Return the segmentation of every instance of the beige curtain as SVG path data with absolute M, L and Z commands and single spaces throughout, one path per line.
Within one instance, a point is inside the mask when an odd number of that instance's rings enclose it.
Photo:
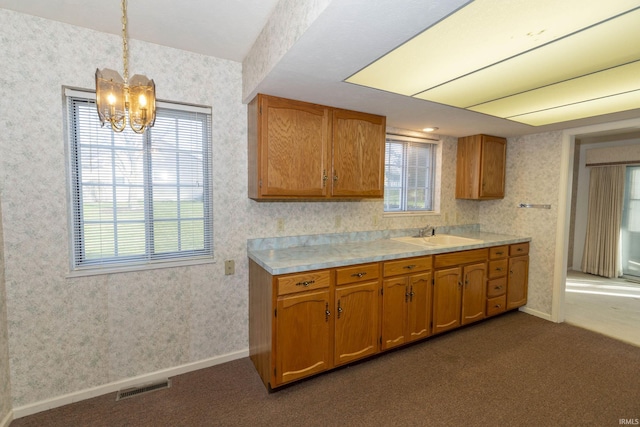
M 626 166 L 621 165 L 615 166 L 591 167 L 586 238 L 582 262 L 582 271 L 588 273 L 611 278 L 622 275 L 620 255 L 620 232 L 622 217 L 624 194 L 625 172 Z

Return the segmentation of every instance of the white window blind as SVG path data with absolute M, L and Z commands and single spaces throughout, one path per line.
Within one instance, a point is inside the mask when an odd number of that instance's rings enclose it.
M 435 181 L 436 151 L 436 143 L 423 142 L 415 138 L 388 135 L 386 142 L 385 165 L 384 212 L 429 211 L 434 210 L 433 204 Z
M 118 134 L 106 126 L 101 128 L 93 98 L 67 94 L 72 212 L 72 266 L 74 270 L 146 265 L 179 260 L 209 259 L 213 256 L 212 207 L 210 167 L 211 149 L 211 114 L 202 112 L 203 108 L 159 103 L 155 125 L 140 136 L 128 128 Z

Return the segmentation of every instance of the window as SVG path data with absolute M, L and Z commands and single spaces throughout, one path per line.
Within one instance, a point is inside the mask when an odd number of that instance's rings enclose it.
M 388 135 L 386 140 L 385 165 L 384 212 L 434 211 L 434 197 L 437 141 L 426 140 L 420 138 Z
M 102 271 L 110 267 L 117 269 L 146 268 L 170 261 L 192 262 L 211 259 L 213 254 L 212 234 L 212 201 L 210 183 L 211 133 L 211 116 L 209 108 L 196 107 L 158 102 L 155 125 L 140 136 L 128 128 L 118 134 L 106 126 L 101 128 L 95 105 L 95 96 L 89 93 L 67 90 L 72 244 L 72 270 Z

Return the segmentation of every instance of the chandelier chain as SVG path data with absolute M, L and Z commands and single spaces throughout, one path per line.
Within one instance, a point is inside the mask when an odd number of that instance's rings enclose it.
M 126 0 L 122 0 L 121 5 L 122 3 L 122 27 L 123 49 L 124 79 L 125 84 L 128 83 L 129 74 L 128 69 L 128 52 L 127 29 L 127 17 Z

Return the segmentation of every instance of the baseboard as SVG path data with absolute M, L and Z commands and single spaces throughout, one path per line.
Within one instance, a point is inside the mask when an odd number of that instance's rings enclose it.
M 0 422 L 0 427 L 9 427 L 10 424 L 13 420 L 13 412 L 11 409 Z
M 63 395 L 42 401 L 18 407 L 13 409 L 13 418 L 17 419 L 23 417 L 72 403 L 103 395 L 123 389 L 148 383 L 217 365 L 249 356 L 249 349 L 243 350 L 187 364 L 129 378 Z M 3 423 L 0 427 L 6 427 Z
M 546 313 L 536 310 L 529 308 L 527 306 L 519 308 L 519 311 L 544 319 L 548 321 L 552 321 L 552 319 L 551 314 Z

